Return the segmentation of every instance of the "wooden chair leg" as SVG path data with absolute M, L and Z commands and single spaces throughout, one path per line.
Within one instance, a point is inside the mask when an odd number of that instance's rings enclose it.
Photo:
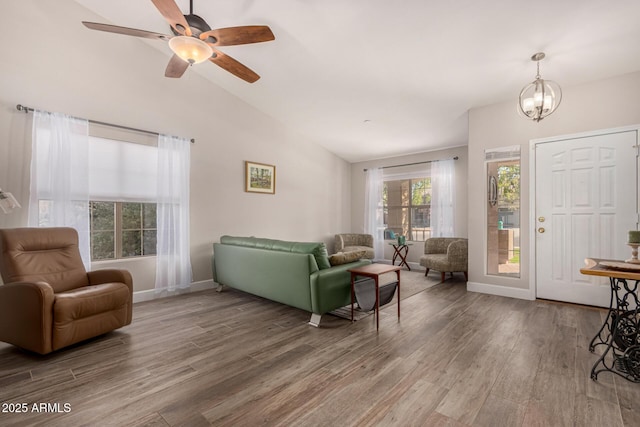
M 444 282 L 445 280 L 445 272 L 441 272 L 441 282 Z
M 428 268 L 426 268 L 425 275 L 426 276 L 427 276 L 430 269 Z
M 465 281 L 468 281 L 468 273 L 469 272 L 465 271 L 463 272 L 465 277 Z

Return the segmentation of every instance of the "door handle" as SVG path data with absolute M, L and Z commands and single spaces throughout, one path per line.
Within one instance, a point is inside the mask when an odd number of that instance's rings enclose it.
M 538 227 L 538 231 L 539 233 L 543 233 L 545 232 L 545 228 L 541 227 L 539 229 Z

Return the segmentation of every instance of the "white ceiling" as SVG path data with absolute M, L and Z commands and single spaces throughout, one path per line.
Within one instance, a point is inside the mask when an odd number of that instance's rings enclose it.
M 467 112 L 470 108 L 510 100 L 515 103 L 520 89 L 535 77 L 535 64 L 529 59 L 534 52 L 545 51 L 548 57 L 541 63 L 541 75 L 565 87 L 640 70 L 640 0 L 528 0 L 406 0 L 402 1 L 360 0 L 194 0 L 194 13 L 205 19 L 212 28 L 247 25 L 268 25 L 276 36 L 275 42 L 219 48 L 262 76 L 255 84 L 248 84 L 210 63 L 196 65 L 186 72 L 196 72 L 250 104 L 351 162 L 431 150 L 467 144 Z M 100 22 L 169 34 L 168 25 L 150 1 L 110 0 L 75 0 L 105 19 Z M 147 44 L 165 52 L 169 60 L 171 52 L 165 42 L 143 40 Z M 183 13 L 188 14 L 189 0 L 176 0 Z M 121 35 L 103 34 L 117 44 Z M 165 72 L 149 69 L 150 73 Z

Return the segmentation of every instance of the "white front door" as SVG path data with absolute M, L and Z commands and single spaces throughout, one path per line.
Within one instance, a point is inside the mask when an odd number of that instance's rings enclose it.
M 631 257 L 631 248 L 626 245 L 629 230 L 635 230 L 638 222 L 637 207 L 637 130 L 539 143 L 535 145 L 535 208 L 536 282 L 536 296 L 542 298 L 598 306 L 608 307 L 610 296 L 608 280 L 600 277 L 582 275 L 579 270 L 583 267 L 585 258 L 595 258 L 624 260 Z

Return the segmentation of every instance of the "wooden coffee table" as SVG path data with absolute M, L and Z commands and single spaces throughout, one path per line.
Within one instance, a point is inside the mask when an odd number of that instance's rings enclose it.
M 353 323 L 354 317 L 354 308 L 355 290 L 354 285 L 356 276 L 360 276 L 369 277 L 373 279 L 375 283 L 375 288 L 376 302 L 375 306 L 376 328 L 378 331 L 379 327 L 379 276 L 383 274 L 396 271 L 397 277 L 397 295 L 398 315 L 398 319 L 400 319 L 400 271 L 403 267 L 385 264 L 372 264 L 354 268 L 348 270 L 351 274 L 351 320 Z

